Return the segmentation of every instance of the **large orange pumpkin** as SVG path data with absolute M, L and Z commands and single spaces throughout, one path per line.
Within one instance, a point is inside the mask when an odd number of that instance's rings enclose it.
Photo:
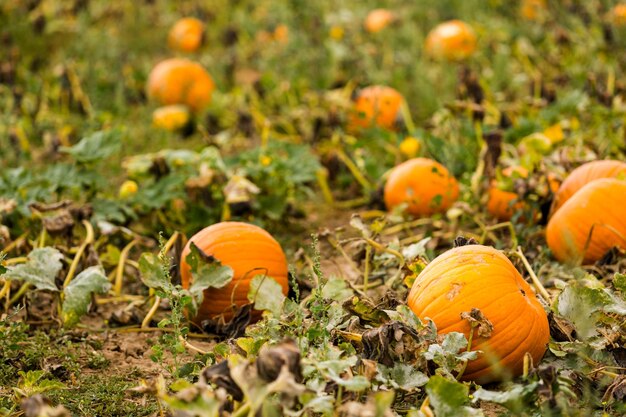
M 469 322 L 460 315 L 477 307 L 493 326 L 490 337 L 482 337 L 474 330 L 471 349 L 480 352 L 477 359 L 468 362 L 462 379 L 485 383 L 517 376 L 522 373 L 524 356 L 528 351 L 536 364 L 541 360 L 549 340 L 549 327 L 546 313 L 537 299 L 533 291 L 506 256 L 494 248 L 480 245 L 468 245 L 449 250 L 432 261 L 420 274 L 411 288 L 407 304 L 420 319 L 432 319 L 440 333 L 461 332 L 469 339 L 471 328 Z
M 360 90 L 355 100 L 354 107 L 349 119 L 349 129 L 353 131 L 363 128 L 378 126 L 388 130 L 395 130 L 397 123 L 401 118 L 401 106 L 404 101 L 403 96 L 396 90 L 391 87 L 377 86 L 370 86 Z
M 466 59 L 474 53 L 477 47 L 477 38 L 471 26 L 464 22 L 459 20 L 452 20 L 440 24 L 430 31 L 426 39 L 425 46 L 425 50 L 428 55 L 436 59 L 443 59 L 451 61 L 456 61 Z
M 224 287 L 219 289 L 211 288 L 205 290 L 203 302 L 199 308 L 197 316 L 193 319 L 197 324 L 206 319 L 213 319 L 222 314 L 227 321 L 233 317 L 233 306 L 241 306 L 249 303 L 247 296 L 251 280 L 257 275 L 266 275 L 274 279 L 281 285 L 283 293 L 287 295 L 288 287 L 288 267 L 285 255 L 279 243 L 266 231 L 258 226 L 239 222 L 221 222 L 205 228 L 193 236 L 182 251 L 180 269 L 183 288 L 188 288 L 193 279 L 191 269 L 186 260 L 192 242 L 203 252 L 216 258 L 222 265 L 231 267 L 234 273 L 232 281 Z M 253 310 L 253 318 L 260 317 L 261 312 Z
M 154 67 L 149 76 L 147 84 L 147 90 L 148 96 L 163 105 L 178 104 L 185 104 L 194 111 L 200 111 L 209 104 L 215 85 L 212 78 L 201 65 L 188 59 L 172 58 L 161 62 Z
M 182 18 L 175 23 L 168 35 L 168 44 L 170 48 L 185 52 L 193 52 L 199 49 L 203 42 L 205 27 L 203 22 L 195 18 Z
M 378 32 L 382 30 L 395 20 L 395 15 L 390 11 L 386 9 L 375 9 L 369 12 L 364 22 L 364 26 L 367 32 L 374 33 Z
M 626 249 L 626 181 L 614 178 L 602 178 L 591 182 L 580 189 L 557 210 L 549 221 L 546 231 L 548 245 L 556 258 L 560 261 L 572 264 L 593 262 L 598 260 L 613 247 L 617 246 Z
M 501 221 L 506 221 L 511 219 L 516 212 L 524 209 L 524 203 L 520 201 L 517 193 L 510 191 L 504 190 L 498 187 L 497 181 L 493 180 L 488 192 L 489 194 L 487 206 L 487 211 L 496 218 Z M 520 178 L 528 178 L 528 171 L 522 167 L 507 167 L 502 172 L 503 177 L 511 177 L 515 175 Z
M 443 165 L 433 160 L 425 158 L 413 158 L 393 168 L 388 177 L 384 190 L 384 199 L 386 206 L 389 210 L 403 203 L 407 203 L 407 211 L 414 216 L 426 216 L 447 210 L 456 200 L 459 194 L 459 184 Z
M 626 163 L 615 160 L 599 160 L 586 163 L 573 170 L 568 177 L 564 180 L 555 196 L 551 210 L 552 215 L 570 198 L 579 190 L 587 184 L 595 180 L 602 178 L 622 177 L 626 178 Z

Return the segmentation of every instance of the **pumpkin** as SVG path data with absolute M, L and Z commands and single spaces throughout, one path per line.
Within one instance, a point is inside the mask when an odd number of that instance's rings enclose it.
M 185 130 L 191 123 L 191 115 L 186 105 L 170 105 L 158 108 L 154 111 L 152 117 L 154 126 L 163 129 L 174 132 Z
M 471 26 L 464 22 L 459 20 L 451 20 L 438 25 L 428 33 L 425 44 L 425 51 L 431 57 L 439 60 L 443 59 L 451 61 L 456 61 L 466 59 L 474 53 L 477 47 L 477 38 Z
M 182 286 L 188 289 L 193 279 L 190 267 L 185 258 L 190 254 L 191 241 L 202 251 L 220 261 L 223 266 L 230 266 L 233 270 L 233 280 L 223 288 L 208 288 L 204 293 L 204 299 L 193 322 L 197 323 L 223 315 L 225 320 L 233 319 L 233 306 L 239 307 L 249 303 L 247 296 L 250 288 L 250 283 L 256 275 L 268 275 L 281 285 L 283 294 L 287 294 L 288 288 L 288 267 L 285 255 L 279 243 L 265 230 L 255 225 L 238 222 L 221 222 L 205 228 L 193 236 L 188 242 L 181 255 L 180 267 Z M 253 319 L 259 319 L 261 312 L 253 309 Z
M 215 87 L 213 80 L 204 68 L 199 64 L 188 59 L 172 58 L 161 62 L 154 67 L 149 76 L 147 84 L 147 95 L 163 105 L 178 104 L 185 104 L 194 112 L 200 111 L 210 103 L 212 94 Z
M 458 197 L 459 193 L 459 184 L 443 165 L 433 160 L 425 158 L 413 158 L 393 168 L 389 175 L 384 188 L 384 199 L 387 209 L 390 210 L 401 204 L 406 203 L 408 212 L 414 216 L 426 216 L 447 210 Z
M 520 8 L 520 13 L 523 18 L 527 20 L 537 20 L 541 14 L 545 12 L 547 8 L 546 0 L 522 0 Z
M 280 24 L 275 27 L 273 34 L 273 39 L 281 43 L 287 43 L 289 38 L 289 27 L 284 24 Z
M 204 41 L 205 27 L 204 23 L 198 19 L 194 18 L 182 18 L 175 23 L 168 35 L 168 46 L 173 49 L 184 52 L 194 52 L 200 48 Z
M 586 163 L 573 170 L 568 177 L 564 180 L 555 196 L 551 209 L 552 215 L 570 198 L 580 189 L 590 182 L 601 178 L 622 177 L 626 178 L 626 163 L 615 160 L 599 160 Z
M 370 33 L 374 33 L 378 32 L 382 30 L 395 20 L 395 15 L 390 11 L 386 9 L 376 9 L 369 12 L 364 22 L 364 27 L 366 31 Z
M 349 130 L 355 131 L 361 128 L 367 128 L 375 125 L 388 130 L 395 130 L 396 125 L 401 118 L 401 106 L 404 101 L 403 96 L 396 90 L 390 87 L 382 86 L 370 86 L 360 90 L 356 97 L 353 110 L 350 116 L 349 125 Z
M 492 182 L 488 192 L 489 196 L 487 206 L 487 211 L 496 218 L 501 221 L 509 221 L 517 211 L 523 210 L 525 206 L 522 201 L 518 201 L 519 197 L 517 193 L 499 188 L 496 180 L 492 181 Z M 507 167 L 502 172 L 502 176 L 507 177 L 515 176 L 519 178 L 528 178 L 528 171 L 522 167 Z
M 559 261 L 571 264 L 596 262 L 613 247 L 617 246 L 626 249 L 626 181 L 614 178 L 602 178 L 591 182 L 584 186 L 563 204 L 554 214 L 549 221 L 546 231 L 547 243 L 554 255 Z
M 615 26 L 620 27 L 626 26 L 626 4 L 619 4 L 614 6 L 611 12 L 612 21 Z
M 495 248 L 479 245 L 469 245 L 452 249 L 435 258 L 418 276 L 409 293 L 407 304 L 420 319 L 431 319 L 436 326 L 439 334 L 462 332 L 469 341 L 471 328 L 470 323 L 460 315 L 477 308 L 493 326 L 490 337 L 479 336 L 475 328 L 470 350 L 480 351 L 476 359 L 468 362 L 462 379 L 485 383 L 515 377 L 522 373 L 525 353 L 529 352 L 535 364 L 541 360 L 549 340 L 549 329 L 547 315 L 528 283 L 524 280 L 508 258 Z

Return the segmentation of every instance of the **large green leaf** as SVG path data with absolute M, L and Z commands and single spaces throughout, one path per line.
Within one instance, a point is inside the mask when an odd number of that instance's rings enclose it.
M 471 408 L 466 406 L 469 401 L 469 390 L 468 386 L 456 381 L 449 380 L 439 375 L 433 375 L 426 385 L 426 390 L 429 396 L 431 405 L 434 410 L 437 417 L 459 417 L 482 416 L 483 414 L 480 410 Z
M 150 288 L 161 290 L 167 292 L 171 292 L 173 288 L 169 275 L 161 260 L 160 260 L 158 256 L 152 253 L 147 252 L 142 254 L 139 260 L 139 264 L 140 276 L 143 283 Z
M 64 291 L 64 300 L 62 308 L 62 318 L 65 325 L 69 327 L 75 325 L 86 312 L 91 301 L 91 297 L 93 293 L 104 294 L 111 288 L 111 286 L 101 266 L 93 266 L 84 270 L 70 282 Z
M 286 297 L 285 296 L 282 291 L 282 287 L 271 277 L 264 275 L 257 275 L 251 280 L 250 287 L 248 294 L 248 300 L 254 303 L 254 308 L 258 310 L 266 310 L 271 312 L 275 317 L 279 317 Z
M 72 155 L 76 161 L 83 163 L 88 163 L 104 159 L 119 151 L 121 147 L 121 133 L 117 130 L 111 130 L 109 131 L 98 131 L 89 136 L 82 138 L 78 143 L 71 147 L 61 147 L 61 151 Z
M 28 256 L 28 261 L 23 264 L 15 266 L 9 268 L 4 277 L 10 280 L 20 280 L 31 284 L 38 289 L 42 290 L 59 291 L 55 283 L 55 279 L 62 267 L 61 259 L 64 257 L 57 249 L 49 247 L 34 249 Z

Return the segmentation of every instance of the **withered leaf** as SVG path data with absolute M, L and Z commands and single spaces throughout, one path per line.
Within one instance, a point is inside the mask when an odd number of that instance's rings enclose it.
M 294 340 L 290 339 L 286 339 L 280 343 L 271 347 L 265 346 L 260 350 L 256 364 L 259 376 L 267 382 L 271 382 L 277 379 L 283 366 L 287 366 L 287 368 L 294 376 L 295 381 L 299 383 L 302 379 L 300 362 L 301 356 L 300 352 Z
M 476 308 L 472 308 L 470 312 L 461 312 L 461 318 L 465 320 L 469 321 L 471 328 L 477 328 L 478 336 L 484 338 L 490 338 L 493 331 L 493 325 L 483 314 L 480 310 Z

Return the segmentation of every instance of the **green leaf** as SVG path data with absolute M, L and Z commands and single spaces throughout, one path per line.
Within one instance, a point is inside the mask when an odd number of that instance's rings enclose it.
M 587 282 L 588 285 L 582 282 L 572 282 L 562 291 L 557 300 L 557 309 L 560 314 L 574 325 L 577 331 L 577 335 L 584 340 L 597 335 L 597 322 L 601 319 L 603 312 L 626 315 L 626 307 L 623 302 L 609 292 L 598 283 L 593 282 Z
M 55 283 L 55 279 L 62 267 L 61 261 L 64 256 L 57 249 L 49 247 L 34 249 L 28 256 L 28 260 L 26 263 L 8 268 L 8 270 L 4 275 L 6 279 L 13 280 L 20 280 L 31 284 L 40 290 L 59 291 Z
M 322 296 L 324 299 L 328 299 L 336 301 L 342 301 L 353 296 L 353 292 L 348 286 L 345 280 L 340 277 L 333 276 L 328 279 L 327 283 L 323 286 L 322 291 Z
M 343 387 L 348 391 L 357 392 L 362 391 L 370 387 L 370 383 L 368 379 L 364 376 L 360 375 L 357 375 L 349 379 L 344 379 L 340 377 L 336 376 L 332 376 L 332 379 L 339 385 Z
M 480 400 L 491 402 L 503 405 L 512 411 L 517 412 L 522 410 L 526 401 L 528 401 L 537 388 L 539 383 L 535 382 L 525 384 L 516 384 L 505 391 L 491 391 L 480 388 L 473 393 L 473 402 L 476 402 Z
M 173 286 L 171 283 L 169 275 L 162 262 L 157 255 L 150 253 L 143 253 L 139 260 L 139 266 L 140 276 L 143 283 L 150 288 L 161 290 L 168 293 L 173 290 Z
M 618 289 L 622 294 L 622 298 L 626 299 L 626 274 L 616 273 L 614 276 L 613 280 L 613 284 L 617 290 Z
M 121 134 L 119 130 L 110 130 L 108 131 L 98 131 L 89 136 L 82 138 L 78 143 L 71 147 L 61 147 L 60 151 L 72 155 L 77 162 L 84 163 L 88 163 L 104 159 L 121 150 Z
M 65 326 L 74 326 L 86 312 L 91 301 L 91 297 L 93 293 L 104 294 L 112 287 L 103 270 L 100 266 L 93 266 L 84 270 L 70 282 L 63 292 L 65 296 L 62 308 L 62 318 Z
M 464 334 L 457 332 L 451 332 L 446 335 L 442 344 L 442 348 L 445 353 L 455 354 L 462 350 L 467 348 L 468 342 Z
M 469 390 L 468 386 L 456 381 L 449 380 L 439 375 L 433 375 L 426 385 L 426 391 L 429 396 L 431 405 L 434 410 L 437 417 L 449 417 L 482 416 L 481 410 L 471 408 L 466 406 L 469 400 Z
M 254 308 L 257 310 L 264 310 L 269 311 L 276 317 L 280 316 L 284 302 L 286 298 L 282 291 L 282 287 L 271 277 L 264 275 L 257 275 L 251 280 L 250 287 L 248 294 L 248 300 L 254 303 Z
M 402 363 L 395 363 L 393 367 L 389 368 L 379 365 L 382 375 L 393 388 L 401 389 L 409 392 L 414 390 L 419 387 L 424 386 L 429 380 L 428 376 L 411 365 Z

